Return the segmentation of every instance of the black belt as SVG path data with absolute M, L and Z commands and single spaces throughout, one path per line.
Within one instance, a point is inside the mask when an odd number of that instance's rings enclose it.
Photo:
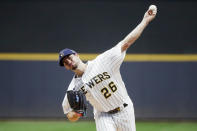
M 118 107 L 116 108 L 107 112 L 110 114 L 114 114 L 122 110 L 119 110 L 122 108 Z M 128 106 L 128 104 L 124 103 L 123 106 L 124 108 Z

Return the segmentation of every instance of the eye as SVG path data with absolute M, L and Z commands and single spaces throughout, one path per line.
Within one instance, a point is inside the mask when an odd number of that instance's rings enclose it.
M 71 59 L 73 58 L 73 55 L 69 55 L 68 58 Z
M 66 56 L 63 60 L 63 63 L 68 63 L 69 58 L 67 57 Z
M 70 55 L 68 55 L 64 57 L 64 60 L 69 59 L 70 59 Z

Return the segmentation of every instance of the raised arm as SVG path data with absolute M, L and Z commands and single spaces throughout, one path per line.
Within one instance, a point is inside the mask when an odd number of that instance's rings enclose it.
M 122 45 L 121 50 L 122 52 L 128 49 L 139 37 L 145 28 L 149 23 L 150 22 L 154 19 L 157 13 L 157 7 L 154 5 L 149 6 L 149 9 L 146 11 L 144 16 L 140 24 L 138 24 L 138 26 L 131 32 L 121 41 Z

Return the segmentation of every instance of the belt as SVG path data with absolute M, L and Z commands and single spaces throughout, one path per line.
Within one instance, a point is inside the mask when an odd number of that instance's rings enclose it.
M 122 106 L 124 108 L 128 106 L 129 105 L 125 103 L 120 107 L 118 107 L 112 110 L 108 111 L 109 114 L 113 114 L 117 113 L 122 110 Z

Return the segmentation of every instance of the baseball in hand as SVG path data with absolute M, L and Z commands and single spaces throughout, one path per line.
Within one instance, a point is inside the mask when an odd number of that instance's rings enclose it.
M 157 7 L 154 5 L 150 5 L 148 11 L 149 16 L 150 15 L 154 14 L 155 15 L 157 11 Z

